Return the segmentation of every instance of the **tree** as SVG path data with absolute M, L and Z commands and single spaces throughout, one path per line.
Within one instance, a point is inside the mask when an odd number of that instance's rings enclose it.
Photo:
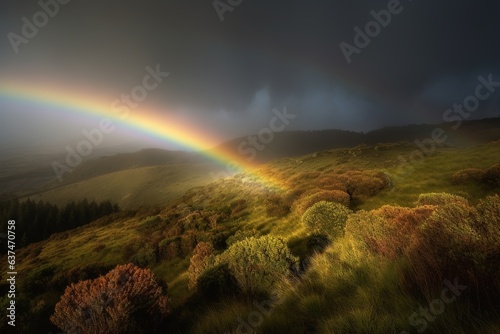
M 50 319 L 53 323 L 67 333 L 143 333 L 160 324 L 167 312 L 167 300 L 153 273 L 148 269 L 142 269 L 131 264 L 117 266 L 106 275 L 93 280 L 87 280 L 68 286 L 60 301 L 56 304 L 54 313 Z

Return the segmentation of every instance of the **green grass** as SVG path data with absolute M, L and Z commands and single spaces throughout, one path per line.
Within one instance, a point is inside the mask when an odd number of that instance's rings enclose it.
M 461 170 L 469 168 L 487 168 L 500 163 L 500 142 L 497 142 L 489 144 L 481 145 L 477 147 L 459 150 L 460 149 L 450 149 L 440 150 L 433 155 L 427 157 L 420 163 L 412 165 L 414 169 L 407 171 L 398 167 L 384 169 L 392 176 L 394 187 L 388 190 L 384 191 L 378 195 L 365 201 L 360 207 L 363 209 L 374 209 L 386 205 L 414 206 L 420 193 L 445 192 L 460 195 L 464 195 L 474 202 L 494 191 L 479 185 L 470 184 L 466 185 L 459 185 L 453 184 L 451 179 L 452 175 Z

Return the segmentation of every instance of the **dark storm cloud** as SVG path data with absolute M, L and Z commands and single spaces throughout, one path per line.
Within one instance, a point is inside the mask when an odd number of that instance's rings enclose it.
M 352 63 L 348 64 L 339 46 L 343 42 L 353 44 L 355 25 L 362 29 L 373 18 L 369 11 L 387 9 L 389 0 L 284 1 L 244 0 L 231 11 L 225 12 L 222 23 L 211 1 L 85 1 L 71 0 L 27 45 L 21 45 L 19 55 L 13 53 L 6 37 L 2 43 L 0 73 L 9 76 L 47 76 L 52 79 L 111 89 L 110 94 L 126 91 L 141 77 L 145 66 L 159 64 L 172 75 L 151 99 L 158 103 L 187 110 L 187 117 L 234 136 L 253 131 L 264 124 L 273 107 L 281 107 L 285 104 L 301 116 L 292 128 L 312 129 L 333 128 L 369 129 L 380 126 L 440 120 L 444 108 L 463 99 L 477 76 L 491 73 L 500 80 L 500 47 L 497 41 L 500 30 L 499 5 L 492 1 L 455 0 L 439 1 L 421 0 L 417 1 L 401 0 L 402 12 L 392 17 L 391 23 L 358 54 L 352 54 Z M 20 33 L 22 15 L 29 17 L 40 8 L 36 2 L 3 1 L 0 22 L 3 36 L 12 31 Z M 498 113 L 499 99 L 491 99 L 485 111 L 477 117 Z

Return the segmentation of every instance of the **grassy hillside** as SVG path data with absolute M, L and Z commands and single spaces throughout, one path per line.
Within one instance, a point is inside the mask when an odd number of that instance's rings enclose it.
M 467 168 L 487 169 L 500 163 L 500 141 L 464 149 L 443 147 L 410 168 L 401 164 L 399 156 L 409 157 L 416 148 L 410 144 L 383 144 L 325 151 L 293 159 L 287 158 L 262 166 L 259 172 L 279 179 L 285 187 L 278 189 L 253 181 L 252 175 L 240 175 L 192 189 L 162 209 L 137 212 L 122 212 L 77 229 L 57 235 L 18 251 L 18 271 L 23 273 L 20 290 L 25 289 L 33 323 L 40 322 L 43 328 L 52 329 L 47 320 L 64 289 L 69 283 L 103 274 L 117 264 L 133 262 L 141 266 L 150 267 L 168 288 L 171 305 L 171 314 L 165 325 L 169 332 L 215 333 L 236 332 L 239 318 L 245 318 L 256 309 L 254 302 L 268 300 L 265 296 L 227 295 L 213 301 L 188 288 L 188 268 L 193 249 L 201 240 L 213 244 L 216 254 L 221 254 L 232 244 L 251 236 L 268 235 L 284 238 L 293 254 L 300 258 L 302 272 L 296 280 L 284 282 L 278 290 L 281 296 L 280 302 L 255 330 L 260 333 L 397 333 L 409 327 L 408 317 L 422 305 L 427 305 L 439 291 L 423 292 L 413 285 L 407 262 L 401 258 L 388 258 L 364 249 L 351 237 L 341 238 L 319 253 L 311 245 L 316 239 L 301 223 L 301 215 L 315 202 L 345 196 L 349 208 L 355 212 L 378 209 L 387 204 L 414 208 L 421 193 L 444 192 L 464 196 L 475 206 L 481 198 L 500 192 L 498 186 L 474 182 L 457 182 L 453 175 Z M 158 174 L 164 173 L 166 181 L 174 172 L 181 173 L 181 169 L 172 170 L 167 167 L 150 167 L 113 174 L 100 182 L 68 185 L 67 192 L 58 199 L 75 194 L 115 196 L 125 203 L 130 199 L 122 197 L 128 190 L 134 200 L 148 202 L 167 197 L 167 188 Z M 468 309 L 469 298 L 446 308 L 446 315 L 429 324 L 429 333 L 453 332 L 482 333 L 499 333 L 498 314 Z M 150 192 L 135 194 L 133 190 L 151 188 Z M 443 277 L 451 281 L 455 277 Z
M 190 164 L 199 163 L 203 161 L 199 156 L 191 153 L 180 151 L 170 151 L 159 149 L 144 149 L 134 153 L 124 153 L 105 156 L 92 160 L 85 161 L 82 165 L 77 168 L 70 174 L 65 175 L 63 184 L 67 184 L 84 181 L 95 177 L 117 172 L 144 167 L 161 166 L 171 164 Z M 55 185 L 58 186 L 57 182 Z
M 49 191 L 29 196 L 33 200 L 41 200 L 62 205 L 68 202 L 86 198 L 90 200 L 102 201 L 108 199 L 125 209 L 136 208 L 142 206 L 162 206 L 184 194 L 188 189 L 206 184 L 212 181 L 209 174 L 212 170 L 218 170 L 214 164 L 168 164 L 163 166 L 142 167 L 109 173 L 82 181 L 64 185 Z

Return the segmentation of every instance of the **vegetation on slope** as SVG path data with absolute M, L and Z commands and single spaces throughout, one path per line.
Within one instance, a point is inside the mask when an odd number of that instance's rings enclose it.
M 250 175 L 240 175 L 193 189 L 163 209 L 122 213 L 110 220 L 102 219 L 87 226 L 54 236 L 50 240 L 23 248 L 19 254 L 19 270 L 26 273 L 19 287 L 30 318 L 49 329 L 56 330 L 47 322 L 66 285 L 105 274 L 117 264 L 131 263 L 150 268 L 168 288 L 171 311 L 163 324 L 164 331 L 204 333 L 235 332 L 246 325 L 258 332 L 293 333 L 313 332 L 330 333 L 396 333 L 424 328 L 436 334 L 443 331 L 493 333 L 499 330 L 497 307 L 499 280 L 498 272 L 492 269 L 499 258 L 497 236 L 492 231 L 500 225 L 498 197 L 485 198 L 500 191 L 497 185 L 478 182 L 456 183 L 455 173 L 471 168 L 487 170 L 500 163 L 500 141 L 467 149 L 440 148 L 410 169 L 401 165 L 399 156 L 409 156 L 415 147 L 405 144 L 391 144 L 331 150 L 295 159 L 284 159 L 263 166 L 260 172 L 282 181 L 284 187 L 280 189 L 260 184 Z M 237 279 L 229 250 L 242 242 L 258 240 L 262 235 L 285 241 L 291 257 L 299 258 L 299 267 L 277 275 L 271 289 L 244 289 L 245 285 Z M 301 223 L 303 213 L 320 201 L 337 202 L 352 209 L 345 226 L 345 234 L 334 234 L 334 238 L 324 238 L 310 231 Z M 420 316 L 420 308 L 427 309 L 440 303 L 435 301 L 448 283 L 455 283 L 469 287 L 438 315 Z M 188 288 L 190 263 L 202 263 L 192 290 Z M 190 262 L 194 250 L 202 241 L 208 250 L 206 256 L 197 251 L 201 258 Z M 226 259 L 213 265 L 203 265 L 205 256 Z M 449 219 L 454 214 L 463 219 L 458 227 Z M 263 317 L 251 320 L 248 315 L 258 311 Z M 488 287 L 488 298 L 477 286 Z

